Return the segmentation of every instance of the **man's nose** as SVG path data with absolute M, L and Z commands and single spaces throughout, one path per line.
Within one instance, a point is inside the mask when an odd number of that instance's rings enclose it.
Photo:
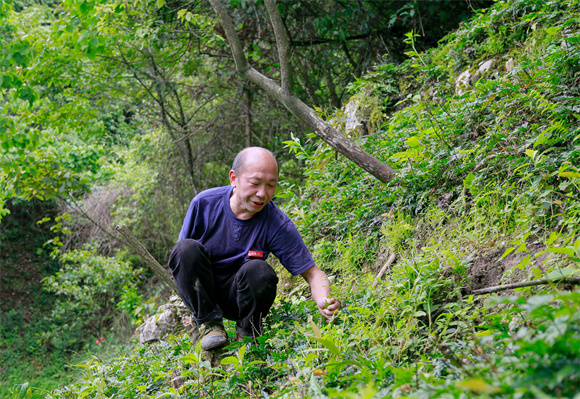
M 262 185 L 260 185 L 257 190 L 256 195 L 257 197 L 264 198 L 266 195 L 266 191 L 264 186 Z

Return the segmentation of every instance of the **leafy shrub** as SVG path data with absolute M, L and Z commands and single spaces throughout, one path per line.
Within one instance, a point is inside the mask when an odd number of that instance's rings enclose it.
M 140 270 L 133 270 L 129 263 L 113 258 L 101 256 L 94 251 L 82 250 L 74 250 L 63 254 L 61 258 L 63 265 L 56 274 L 45 279 L 45 290 L 59 295 L 51 315 L 52 319 L 56 326 L 44 339 L 49 340 L 55 347 L 63 349 L 74 348 L 78 349 L 86 340 L 87 333 L 99 337 L 118 314 L 117 305 L 123 295 L 124 289 L 130 291 L 135 286 Z

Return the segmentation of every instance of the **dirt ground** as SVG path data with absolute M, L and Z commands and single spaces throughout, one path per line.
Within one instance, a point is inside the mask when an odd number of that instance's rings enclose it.
M 546 248 L 542 245 L 531 243 L 526 245 L 527 251 L 520 252 L 516 254 L 515 250 L 503 259 L 500 259 L 508 247 L 500 247 L 492 248 L 475 258 L 468 270 L 468 273 L 470 282 L 467 288 L 469 293 L 478 289 L 526 280 L 532 267 L 537 266 L 542 270 L 545 268 L 543 263 L 546 259 L 546 255 L 544 254 L 534 259 L 534 255 Z M 517 269 L 512 273 L 504 278 L 505 273 L 520 263 L 527 255 L 531 255 L 531 260 L 524 270 Z

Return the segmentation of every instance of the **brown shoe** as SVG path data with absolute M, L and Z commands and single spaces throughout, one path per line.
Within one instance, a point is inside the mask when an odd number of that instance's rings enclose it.
M 215 321 L 211 322 L 205 323 L 200 327 L 200 332 L 202 337 L 201 342 L 201 348 L 204 350 L 210 350 L 225 346 L 227 343 L 227 334 L 224 328 L 222 321 Z

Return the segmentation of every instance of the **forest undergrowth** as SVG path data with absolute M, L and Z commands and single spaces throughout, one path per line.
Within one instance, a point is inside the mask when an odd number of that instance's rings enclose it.
M 347 132 L 364 148 L 399 171 L 397 178 L 386 186 L 337 155 L 323 142 L 288 138 L 287 147 L 303 164 L 306 178 L 300 187 L 282 183 L 279 194 L 320 266 L 333 276 L 332 294 L 342 301 L 342 310 L 331 323 L 326 324 L 300 280 L 284 276 L 275 306 L 266 320 L 266 333 L 255 342 L 231 343 L 219 365 L 212 365 L 184 334 L 171 335 L 154 344 L 131 343 L 77 365 L 79 380 L 49 393 L 24 384 L 15 387 L 12 397 L 85 398 L 229 398 L 234 397 L 297 398 L 462 398 L 466 397 L 535 398 L 580 398 L 580 291 L 576 285 L 553 283 L 559 277 L 580 277 L 580 7 L 578 1 L 513 0 L 496 3 L 441 41 L 439 47 L 420 54 L 416 49 L 414 33 L 408 35 L 409 60 L 399 65 L 382 63 L 351 85 L 352 100 L 357 100 L 365 131 Z M 548 284 L 478 296 L 472 291 L 491 285 L 546 279 Z M 129 313 L 142 313 L 145 306 L 133 287 L 120 299 Z M 317 109 L 328 120 L 342 129 L 346 118 L 339 112 Z M 397 257 L 380 280 L 375 276 L 391 254 Z

